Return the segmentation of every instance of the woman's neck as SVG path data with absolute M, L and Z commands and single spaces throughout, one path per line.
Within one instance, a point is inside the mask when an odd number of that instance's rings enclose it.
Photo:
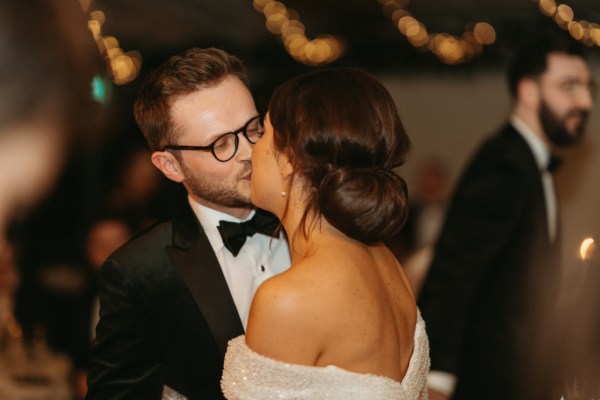
M 333 226 L 322 216 L 315 217 L 310 212 L 302 225 L 302 219 L 304 211 L 304 207 L 293 207 L 291 204 L 282 220 L 282 224 L 285 229 L 288 238 L 291 255 L 293 263 L 297 262 L 314 253 L 321 244 L 329 243 L 333 240 L 351 240 L 344 234 Z

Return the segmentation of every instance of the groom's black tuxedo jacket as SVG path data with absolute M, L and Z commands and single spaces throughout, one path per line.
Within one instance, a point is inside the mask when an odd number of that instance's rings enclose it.
M 431 349 L 431 369 L 449 372 L 458 377 L 455 399 L 532 399 L 531 395 L 525 393 L 521 384 L 534 385 L 533 380 L 540 378 L 530 373 L 543 369 L 542 365 L 535 364 L 545 353 L 542 331 L 556 293 L 557 263 L 559 256 L 557 249 L 549 240 L 544 193 L 540 170 L 527 143 L 511 125 L 507 125 L 496 135 L 488 139 L 479 149 L 466 168 L 454 191 L 441 232 L 435 247 L 435 254 L 419 298 L 419 306 L 427 326 Z
M 100 270 L 100 319 L 89 369 L 87 399 L 132 399 L 147 400 L 160 399 L 164 384 L 191 399 L 221 399 L 220 380 L 227 341 L 243 333 L 243 328 L 218 261 L 206 236 L 187 201 L 179 214 L 171 221 L 159 224 L 142 233 L 111 255 Z M 179 268 L 187 268 L 202 297 L 198 307 Z

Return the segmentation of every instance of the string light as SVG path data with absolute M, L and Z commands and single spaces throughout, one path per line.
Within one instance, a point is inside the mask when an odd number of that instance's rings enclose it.
M 400 32 L 406 37 L 413 47 L 419 50 L 432 52 L 443 62 L 449 64 L 458 64 L 468 61 L 482 53 L 483 47 L 494 43 L 496 39 L 496 32 L 490 24 L 485 22 L 478 22 L 474 24 L 468 24 L 460 37 L 446 33 L 429 33 L 425 25 L 405 9 L 410 0 L 377 0 L 382 6 L 385 14 L 389 16 Z
M 573 9 L 568 4 L 558 4 L 553 0 L 532 0 L 538 4 L 538 7 L 543 14 L 550 18 L 552 18 L 559 27 L 567 31 L 576 40 L 589 47 L 596 46 L 600 47 L 600 25 L 596 23 L 591 23 L 585 20 L 576 20 Z
M 88 27 L 91 32 L 100 52 L 106 63 L 113 82 L 118 85 L 123 85 L 132 81 L 137 77 L 140 71 L 142 62 L 142 58 L 140 53 L 136 51 L 129 51 L 125 52 L 120 46 L 118 41 L 114 36 L 102 36 L 102 27 L 106 19 L 105 13 L 100 10 L 96 10 L 90 11 L 92 0 L 80 0 L 80 4 L 84 12 L 88 13 L 90 18 L 88 21 Z
M 583 240 L 580 245 L 579 252 L 580 258 L 583 260 L 588 260 L 592 259 L 595 254 L 596 250 L 596 244 L 593 238 L 589 237 Z
M 311 40 L 305 35 L 305 26 L 300 20 L 300 16 L 295 10 L 289 9 L 280 1 L 272 0 L 253 0 L 253 5 L 256 11 L 263 13 L 266 21 L 265 24 L 268 31 L 275 35 L 279 35 L 287 52 L 296 60 L 306 65 L 315 66 L 326 65 L 339 59 L 345 53 L 345 47 L 341 39 L 335 36 L 326 34 L 320 35 Z

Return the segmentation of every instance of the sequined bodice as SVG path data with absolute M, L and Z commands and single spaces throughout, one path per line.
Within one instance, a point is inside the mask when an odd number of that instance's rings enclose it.
M 265 357 L 253 351 L 246 345 L 244 336 L 239 336 L 229 342 L 221 384 L 225 397 L 229 400 L 267 400 L 272 399 L 317 400 L 321 399 L 340 400 L 427 400 L 427 392 L 425 386 L 427 374 L 429 370 L 429 345 L 423 321 L 419 315 L 415 331 L 414 348 L 407 372 L 401 383 L 383 376 L 355 373 L 335 366 L 319 367 L 290 364 Z

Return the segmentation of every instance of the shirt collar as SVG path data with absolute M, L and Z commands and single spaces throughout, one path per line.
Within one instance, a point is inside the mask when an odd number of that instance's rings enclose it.
M 218 230 L 219 221 L 225 220 L 231 222 L 237 222 L 237 223 L 246 221 L 252 218 L 255 214 L 255 210 L 252 210 L 246 218 L 242 220 L 228 214 L 202 205 L 193 200 L 189 195 L 188 200 L 193 211 L 203 228 L 205 233 L 209 240 L 214 251 L 217 252 L 224 248 L 222 238 Z
M 526 141 L 532 152 L 537 165 L 540 170 L 545 170 L 550 160 L 550 151 L 544 142 L 536 135 L 533 132 L 520 118 L 513 114 L 510 118 L 510 122 L 512 125 L 523 138 Z

